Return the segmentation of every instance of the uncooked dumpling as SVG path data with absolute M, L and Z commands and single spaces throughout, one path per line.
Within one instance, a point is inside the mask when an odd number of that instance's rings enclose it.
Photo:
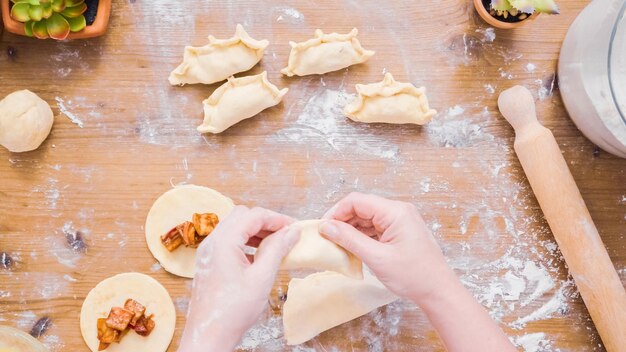
M 194 213 L 211 213 L 216 214 L 221 222 L 233 210 L 234 204 L 231 199 L 210 188 L 193 185 L 182 185 L 166 192 L 155 201 L 147 216 L 145 227 L 146 242 L 150 251 L 164 269 L 172 274 L 193 279 L 196 271 L 196 248 L 181 246 L 170 253 L 162 243 L 160 238 L 176 226 L 191 219 Z
M 54 120 L 52 111 L 48 103 L 43 100 L 34 93 L 28 90 L 21 90 L 10 94 L 0 101 L 0 144 L 12 152 L 25 152 L 37 149 L 47 137 L 51 130 Z
M 256 40 L 249 36 L 242 26 L 238 23 L 235 35 L 228 39 L 218 39 L 209 35 L 209 44 L 202 47 L 186 46 L 183 61 L 169 76 L 169 82 L 173 85 L 179 85 L 201 83 L 210 84 L 222 81 L 235 74 L 249 70 L 260 61 L 266 48 L 270 43 L 266 40 Z
M 307 221 L 301 221 L 291 225 L 289 227 L 301 229 L 300 239 L 283 260 L 280 267 L 281 270 L 305 269 L 314 269 L 320 271 L 328 270 L 333 271 L 358 279 L 363 279 L 362 262 L 358 257 L 320 235 L 318 228 L 322 220 L 309 220 Z M 263 243 L 262 241 L 257 253 L 263 250 Z
M 435 110 L 429 108 L 429 106 L 424 87 L 418 88 L 409 83 L 402 83 L 395 81 L 391 73 L 386 73 L 382 82 L 364 85 L 360 84 L 355 85 L 358 95 L 355 101 L 345 107 L 344 112 L 349 118 L 355 121 L 370 123 L 415 124 L 421 125 L 431 121 L 432 117 L 436 114 Z
M 112 307 L 123 307 L 126 299 L 133 299 L 145 306 L 147 314 L 155 314 L 152 318 L 155 323 L 154 329 L 149 336 L 141 336 L 133 332 L 129 332 L 121 339 L 120 343 L 113 343 L 104 351 L 111 352 L 135 352 L 139 351 L 166 352 L 174 334 L 176 319 L 176 310 L 168 292 L 159 282 L 149 276 L 138 273 L 122 273 L 104 280 L 94 287 L 88 294 L 83 303 L 80 314 L 80 328 L 84 341 L 92 352 L 98 351 L 97 322 L 98 318 L 106 318 Z
M 36 339 L 27 333 L 8 326 L 0 326 L 0 352 L 49 352 L 49 350 Z
M 288 62 L 288 66 L 280 72 L 290 77 L 295 75 L 300 76 L 315 74 L 322 74 L 342 69 L 355 64 L 363 63 L 374 55 L 374 51 L 366 50 L 362 48 L 357 38 L 358 31 L 355 27 L 350 33 L 346 34 L 330 33 L 332 34 L 324 34 L 319 28 L 315 32 L 315 37 L 307 41 L 298 43 L 290 42 L 291 50 Z
M 266 71 L 258 75 L 236 78 L 232 77 L 225 83 L 214 91 L 209 98 L 203 101 L 204 109 L 204 123 L 197 128 L 200 133 L 219 133 L 239 122 L 243 120 L 254 116 L 266 109 L 280 103 L 283 97 L 287 93 L 288 87 L 280 90 L 274 85 L 268 81 Z
M 395 301 L 397 297 L 385 288 L 383 284 L 366 270 L 362 280 L 354 279 L 332 271 L 314 273 L 303 279 L 294 278 L 290 281 L 288 289 L 288 297 L 283 307 L 283 317 L 284 333 L 288 345 L 294 345 L 306 342 L 322 332 L 359 317 L 377 308 Z

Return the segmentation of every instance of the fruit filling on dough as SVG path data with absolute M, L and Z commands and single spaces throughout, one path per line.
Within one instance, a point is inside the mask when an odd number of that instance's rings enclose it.
M 170 253 L 177 248 L 184 244 L 186 247 L 197 248 L 200 243 L 212 232 L 219 222 L 219 219 L 217 215 L 213 213 L 194 213 L 191 221 L 186 221 L 174 227 L 169 231 L 165 235 L 161 236 L 161 242 Z
M 101 318 L 97 319 L 97 338 L 99 342 L 98 351 L 106 350 L 111 343 L 119 343 L 122 339 L 131 329 L 141 336 L 149 336 L 154 329 L 156 325 L 153 319 L 153 315 L 145 315 L 146 307 L 132 299 L 127 299 L 123 307 L 113 307 L 106 318 Z

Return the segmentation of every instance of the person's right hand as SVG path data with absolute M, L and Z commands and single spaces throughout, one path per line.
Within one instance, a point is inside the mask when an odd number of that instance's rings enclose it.
M 376 196 L 357 193 L 352 193 L 340 201 L 323 216 L 326 221 L 321 224 L 319 230 L 324 236 L 358 256 L 373 272 L 386 287 L 398 296 L 410 299 L 420 305 L 437 291 L 446 290 L 450 283 L 458 280 L 447 264 L 439 247 L 413 204 L 391 200 Z

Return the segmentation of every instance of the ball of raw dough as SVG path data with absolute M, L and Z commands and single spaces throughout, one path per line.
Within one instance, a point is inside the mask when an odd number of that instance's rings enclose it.
M 51 108 L 47 103 L 34 93 L 28 90 L 21 90 L 10 94 L 0 101 L 0 144 L 12 152 L 22 152 L 31 151 L 37 149 L 47 137 L 51 130 L 54 118 Z

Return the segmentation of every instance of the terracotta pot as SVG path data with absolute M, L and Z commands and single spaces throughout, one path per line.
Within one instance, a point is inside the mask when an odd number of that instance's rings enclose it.
M 108 25 L 111 9 L 111 0 L 99 0 L 97 12 L 95 20 L 91 25 L 89 25 L 79 32 L 71 32 L 67 38 L 68 39 L 81 39 L 95 37 L 103 35 L 106 31 Z M 4 27 L 8 32 L 19 35 L 25 35 L 24 27 L 24 23 L 14 20 L 10 14 L 10 0 L 0 0 L 0 10 L 2 13 L 2 18 L 4 23 Z
M 474 6 L 476 10 L 483 20 L 489 24 L 494 27 L 502 29 L 512 29 L 520 27 L 524 25 L 530 21 L 535 19 L 539 14 L 535 12 L 525 19 L 521 21 L 517 22 L 507 22 L 501 21 L 491 15 L 487 9 L 483 5 L 482 0 L 473 0 Z

